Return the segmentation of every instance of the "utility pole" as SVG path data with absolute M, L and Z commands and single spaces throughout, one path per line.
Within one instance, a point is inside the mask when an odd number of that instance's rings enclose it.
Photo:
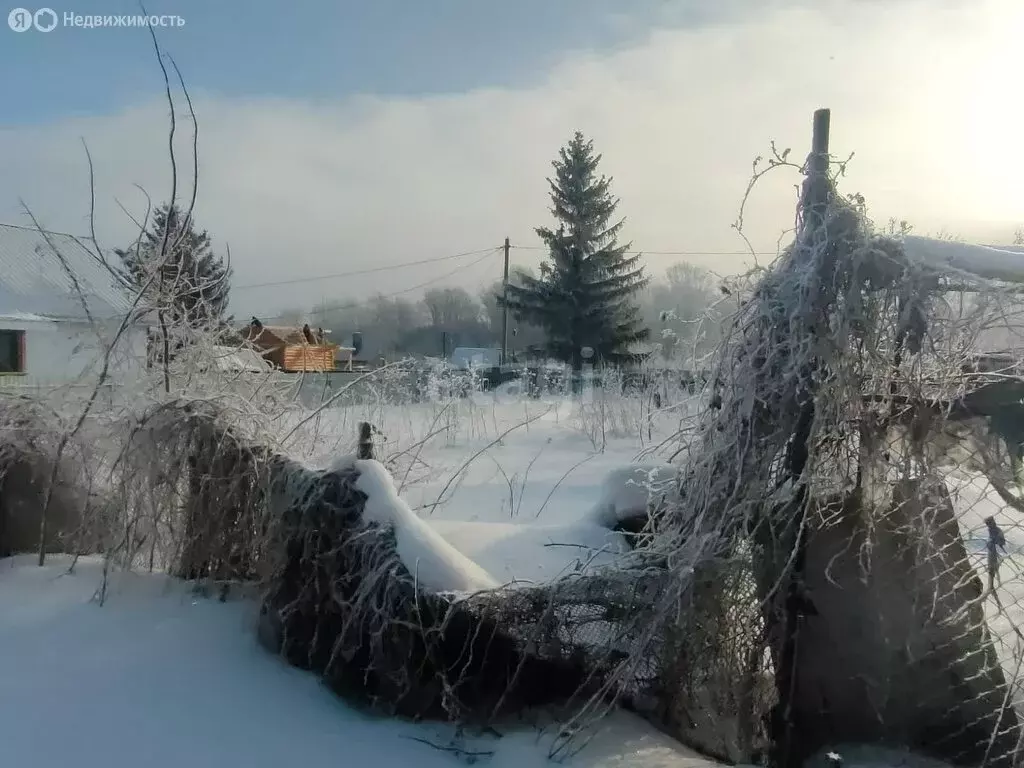
M 508 346 L 508 311 L 507 302 L 509 273 L 510 241 L 507 236 L 504 241 L 504 263 L 503 286 L 502 319 L 502 342 L 500 362 L 502 366 L 507 364 Z

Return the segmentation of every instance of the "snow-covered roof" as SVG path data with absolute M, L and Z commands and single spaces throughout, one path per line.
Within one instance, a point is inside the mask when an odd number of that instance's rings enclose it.
M 922 262 L 939 269 L 968 274 L 1003 283 L 1024 283 L 1024 246 L 1001 246 L 981 245 L 916 236 L 906 236 L 903 240 L 904 253 L 913 261 Z M 973 346 L 977 353 L 984 355 L 1008 356 L 1020 359 L 1024 354 L 1024 304 L 1007 295 L 1001 302 L 998 312 L 993 311 L 986 324 L 975 336 Z M 972 291 L 966 291 L 962 295 L 966 311 L 977 304 L 980 296 Z
M 51 318 L 37 314 L 13 311 L 15 312 L 4 312 L 0 313 L 0 320 L 11 322 L 26 323 L 35 322 L 48 323 L 52 322 Z
M 87 316 L 82 304 L 83 295 L 93 319 L 112 318 L 126 315 L 131 310 L 131 298 L 127 289 L 103 263 L 75 236 L 57 233 L 42 233 L 35 229 L 0 223 L 0 315 L 9 316 L 24 314 L 56 319 L 85 320 Z
M 223 346 L 213 346 L 208 356 L 213 363 L 215 368 L 223 372 L 265 372 L 271 368 L 270 363 L 255 350 L 243 347 L 238 348 Z
M 187 352 L 176 357 L 171 367 L 176 373 L 192 370 L 211 371 L 226 373 L 240 373 L 244 372 L 265 373 L 272 370 L 272 365 L 258 351 L 248 347 L 238 347 L 219 345 L 197 345 L 190 348 Z
M 1024 247 L 1016 246 L 988 246 L 916 236 L 906 236 L 903 241 L 904 253 L 913 260 L 924 262 L 936 267 L 956 270 L 989 279 L 1013 282 L 1024 282 Z

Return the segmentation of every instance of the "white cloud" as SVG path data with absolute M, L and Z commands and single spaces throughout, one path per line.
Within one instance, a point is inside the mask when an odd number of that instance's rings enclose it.
M 594 138 L 628 221 L 626 236 L 646 250 L 737 250 L 743 246 L 731 227 L 754 158 L 774 139 L 801 160 L 807 151 L 811 112 L 822 105 L 833 109 L 832 149 L 838 156 L 857 151 L 845 189 L 864 193 L 877 217 L 905 216 L 923 231 L 945 230 L 975 239 L 1006 238 L 1024 214 L 1024 160 L 1016 146 L 1024 111 L 1016 95 L 1018 58 L 1012 53 L 1024 27 L 1024 13 L 1014 0 L 876 3 L 837 0 L 824 6 L 773 8 L 694 30 L 663 30 L 627 50 L 571 56 L 533 87 L 416 98 L 356 98 L 336 103 L 277 98 L 239 100 L 194 93 L 200 126 L 199 222 L 221 243 L 230 243 L 238 285 L 364 268 L 498 245 L 506 234 L 514 244 L 536 244 L 532 228 L 548 219 L 545 177 L 556 151 L 577 127 Z M 166 104 L 156 99 L 115 114 L 2 131 L 0 221 L 25 222 L 16 200 L 22 196 L 49 228 L 75 232 L 87 230 L 88 186 L 80 136 L 86 138 L 96 164 L 99 232 L 106 245 L 120 245 L 133 231 L 114 198 L 141 214 L 145 205 L 133 183 L 143 185 L 157 201 L 167 197 Z M 232 305 L 239 314 L 401 290 L 459 265 L 448 263 L 362 277 L 236 292 Z M 757 248 L 769 250 L 792 219 L 794 175 L 781 172 L 760 186 L 751 203 L 748 230 Z M 499 257 L 451 278 L 469 286 L 500 275 Z M 739 270 L 742 258 L 694 258 L 724 273 Z M 189 127 L 179 118 L 180 164 L 188 166 Z M 535 264 L 538 253 L 518 250 L 515 259 Z M 672 260 L 652 256 L 655 270 Z

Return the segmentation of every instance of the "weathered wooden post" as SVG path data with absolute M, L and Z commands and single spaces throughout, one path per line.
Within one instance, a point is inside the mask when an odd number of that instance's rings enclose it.
M 773 653 L 776 669 L 777 704 L 772 714 L 771 730 L 774 747 L 773 762 L 780 766 L 797 765 L 801 751 L 794 742 L 799 737 L 791 700 L 796 689 L 798 672 L 797 653 L 800 634 L 809 605 L 805 598 L 805 575 L 807 548 L 808 489 L 803 475 L 809 455 L 809 441 L 815 414 L 815 393 L 811 388 L 817 362 L 812 360 L 805 364 L 800 376 L 801 383 L 797 394 L 799 409 L 792 439 L 786 455 L 784 471 L 796 491 L 792 501 L 780 513 L 788 519 L 783 534 L 783 551 L 793 551 L 793 559 L 783 598 L 767 597 L 775 606 L 775 639 Z M 813 114 L 812 151 L 807 164 L 807 174 L 802 192 L 802 229 L 796 236 L 803 241 L 803 257 L 809 259 L 818 230 L 824 230 L 831 188 L 828 176 L 830 109 L 819 109 Z
M 368 460 L 374 458 L 372 435 L 372 426 L 367 422 L 360 422 L 359 427 L 359 436 L 357 452 L 357 458 L 361 460 Z

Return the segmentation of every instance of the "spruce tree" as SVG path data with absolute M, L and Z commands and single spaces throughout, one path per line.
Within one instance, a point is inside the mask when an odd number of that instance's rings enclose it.
M 222 329 L 228 319 L 225 315 L 229 297 L 232 270 L 222 258 L 213 253 L 210 238 L 206 231 L 197 230 L 192 219 L 176 205 L 165 204 L 153 213 L 151 225 L 136 245 L 116 252 L 123 263 L 123 273 L 128 282 L 138 290 L 146 289 L 146 305 L 159 312 L 164 323 L 181 330 Z
M 547 247 L 549 255 L 541 265 L 540 277 L 523 276 L 520 285 L 509 285 L 507 305 L 517 317 L 540 326 L 546 330 L 548 354 L 571 364 L 575 372 L 583 365 L 583 348 L 590 347 L 594 353 L 593 362 L 620 362 L 629 356 L 629 345 L 647 338 L 648 330 L 640 325 L 636 295 L 647 283 L 639 255 L 627 256 L 630 244 L 618 245 L 616 240 L 624 220 L 612 221 L 619 201 L 609 193 L 612 179 L 596 173 L 602 156 L 594 153 L 593 144 L 578 130 L 553 163 L 556 177 L 548 179 L 556 229 L 542 227 L 535 230 Z

